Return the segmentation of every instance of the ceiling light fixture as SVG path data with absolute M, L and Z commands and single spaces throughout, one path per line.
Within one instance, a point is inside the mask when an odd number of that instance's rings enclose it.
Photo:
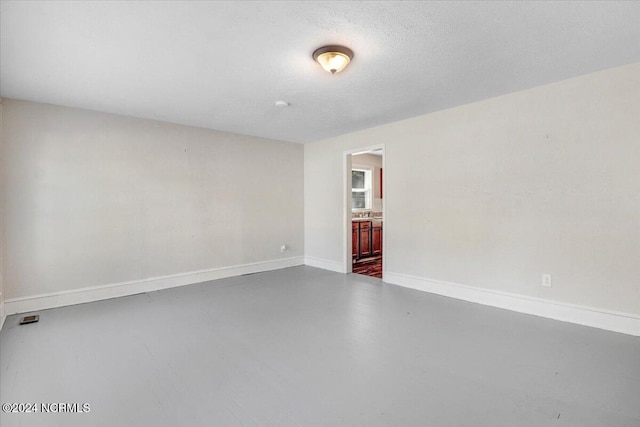
M 334 74 L 343 70 L 349 63 L 353 56 L 353 51 L 346 47 L 334 45 L 318 48 L 313 54 L 313 58 L 327 71 Z

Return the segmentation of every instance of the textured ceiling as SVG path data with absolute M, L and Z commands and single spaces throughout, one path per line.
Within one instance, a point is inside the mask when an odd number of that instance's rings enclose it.
M 640 60 L 640 2 L 300 2 L 37 2 L 1 1 L 0 83 L 2 96 L 141 117 L 296 142 L 313 141 Z M 342 44 L 354 49 L 355 58 L 345 71 L 332 77 L 310 58 L 314 49 L 327 44 Z M 290 107 L 274 107 L 275 100 L 289 101 Z

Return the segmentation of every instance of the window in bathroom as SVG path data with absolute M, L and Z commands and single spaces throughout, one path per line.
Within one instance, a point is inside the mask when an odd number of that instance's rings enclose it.
M 371 200 L 372 176 L 371 170 L 359 169 L 352 169 L 352 209 L 355 210 L 371 209 Z

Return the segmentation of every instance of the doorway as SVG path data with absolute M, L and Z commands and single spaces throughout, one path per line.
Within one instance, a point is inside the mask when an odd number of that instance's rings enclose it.
M 367 276 L 383 279 L 385 251 L 385 222 L 384 146 L 378 146 L 345 153 L 345 222 L 346 240 L 345 255 L 346 271 Z

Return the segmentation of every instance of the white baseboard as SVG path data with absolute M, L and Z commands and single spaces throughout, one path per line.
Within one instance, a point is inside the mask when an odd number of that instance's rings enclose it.
M 579 306 L 530 297 L 479 288 L 396 273 L 385 272 L 385 282 L 409 288 L 467 301 L 538 316 L 602 329 L 636 336 L 640 336 L 640 317 L 632 314 L 620 313 Z
M 336 272 L 341 273 L 345 273 L 345 269 L 343 264 L 339 262 L 335 261 L 329 260 L 313 257 L 306 256 L 304 259 L 304 264 L 313 267 L 319 268 Z
M 125 282 L 70 290 L 11 299 L 4 301 L 5 315 L 30 312 L 64 306 L 84 303 L 113 298 L 176 287 L 247 274 L 260 272 L 296 266 L 304 264 L 304 256 L 282 259 L 218 268 Z
M 2 298 L 0 293 L 0 331 L 1 331 L 5 321 L 6 317 L 4 305 L 4 300 L 3 302 Z

